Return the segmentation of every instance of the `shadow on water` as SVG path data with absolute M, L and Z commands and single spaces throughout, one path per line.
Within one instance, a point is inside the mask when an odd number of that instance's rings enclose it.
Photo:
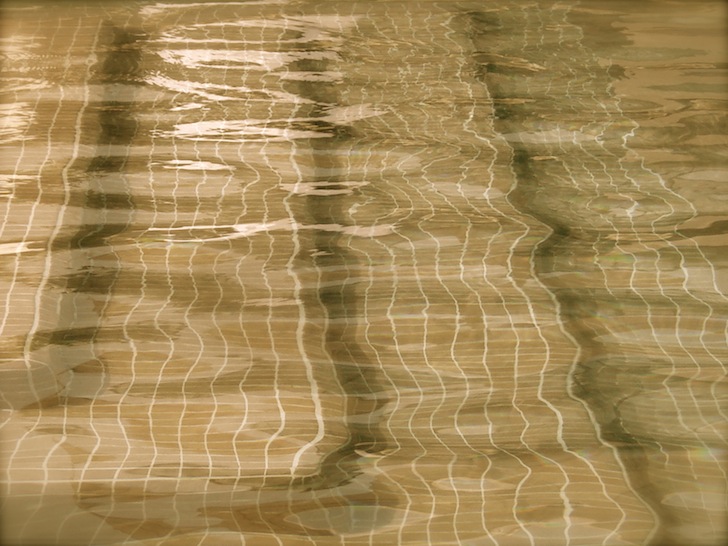
M 361 319 L 356 282 L 363 266 L 349 246 L 351 236 L 335 229 L 313 229 L 300 232 L 301 246 L 296 262 L 303 272 L 314 270 L 319 278 L 314 288 L 303 292 L 302 299 L 308 317 L 324 314 L 323 348 L 331 363 L 339 389 L 345 398 L 343 421 L 348 437 L 339 447 L 323 456 L 316 473 L 295 479 L 284 487 L 313 494 L 342 488 L 331 501 L 319 500 L 328 508 L 301 512 L 297 516 L 305 527 L 327 534 L 342 534 L 367 532 L 388 524 L 393 517 L 396 498 L 375 484 L 363 483 L 347 488 L 363 474 L 362 461 L 367 457 L 375 457 L 387 448 L 387 442 L 380 429 L 381 410 L 388 401 L 373 361 L 357 340 L 357 332 Z M 315 126 L 330 137 L 308 139 L 299 153 L 311 154 L 312 170 L 310 176 L 302 180 L 310 190 L 295 197 L 297 224 L 328 227 L 350 224 L 346 210 L 346 195 L 328 191 L 339 188 L 338 183 L 344 183 L 346 152 L 354 144 L 356 135 L 350 126 L 322 120 Z M 306 116 L 314 119 L 329 116 L 328 109 L 341 103 L 337 90 L 332 83 L 302 80 L 291 83 L 286 89 L 311 102 Z M 318 73 L 330 70 L 328 61 L 303 59 L 291 63 L 290 69 L 303 73 Z
M 61 232 L 51 244 L 59 272 L 51 274 L 51 283 L 61 294 L 57 309 L 57 325 L 52 331 L 38 331 L 30 342 L 33 351 L 46 351 L 45 359 L 53 369 L 61 367 L 71 372 L 68 382 L 58 396 L 42 401 L 43 405 L 59 403 L 82 403 L 101 391 L 106 380 L 102 359 L 96 355 L 93 347 L 100 333 L 104 306 L 112 297 L 122 264 L 107 239 L 127 230 L 133 218 L 134 205 L 125 172 L 130 154 L 130 148 L 139 127 L 134 112 L 133 88 L 139 84 L 141 73 L 141 60 L 144 35 L 140 31 L 118 27 L 108 21 L 102 26 L 101 47 L 107 50 L 98 64 L 91 83 L 97 83 L 102 91 L 100 101 L 85 113 L 85 124 L 98 130 L 94 153 L 84 171 L 71 170 L 68 204 L 81 212 L 75 231 Z M 133 91 L 123 100 L 118 100 L 119 91 L 121 87 Z
M 510 203 L 517 209 L 548 226 L 550 235 L 538 243 L 533 251 L 534 271 L 558 300 L 562 322 L 580 347 L 580 359 L 576 364 L 571 391 L 589 406 L 600 426 L 601 438 L 616 448 L 632 486 L 660 520 L 661 528 L 648 543 L 655 546 L 678 546 L 667 530 L 674 521 L 673 513 L 661 502 L 660 486 L 655 484 L 649 473 L 650 452 L 660 448 L 659 444 L 647 438 L 638 438 L 625 427 L 619 412 L 619 403 L 639 391 L 636 385 L 614 386 L 611 393 L 605 394 L 601 376 L 609 366 L 601 361 L 601 356 L 610 352 L 587 322 L 597 305 L 596 295 L 581 287 L 571 288 L 549 282 L 550 275 L 564 271 L 564 265 L 576 249 L 595 248 L 597 244 L 611 244 L 608 229 L 590 226 L 587 221 L 580 223 L 570 210 L 565 216 L 563 208 L 554 206 L 555 200 L 569 198 L 570 188 L 553 188 L 553 173 L 549 171 L 549 156 L 543 155 L 548 143 L 513 137 L 508 142 L 511 149 L 511 165 L 518 184 L 508 197 Z M 469 12 L 467 25 L 475 48 L 474 63 L 475 77 L 485 85 L 494 103 L 494 126 L 503 135 L 528 135 L 530 130 L 537 132 L 548 126 L 549 119 L 541 116 L 554 115 L 542 102 L 553 101 L 553 111 L 560 111 L 558 103 L 564 97 L 539 95 L 538 83 L 533 84 L 536 91 L 530 91 L 528 82 L 538 70 L 525 64 L 525 60 L 515 56 L 531 53 L 515 49 L 514 58 L 489 51 L 490 43 L 507 44 L 513 23 L 501 21 L 498 14 Z M 627 40 L 617 32 L 611 32 L 610 44 L 626 44 Z M 604 69 L 605 76 L 613 79 L 624 76 L 620 69 Z M 621 303 L 615 297 L 607 298 L 601 294 L 601 303 L 607 302 L 616 307 Z M 515 94 L 513 82 L 519 82 Z M 614 395 L 620 400 L 615 406 Z M 538 60 L 534 54 L 528 60 Z

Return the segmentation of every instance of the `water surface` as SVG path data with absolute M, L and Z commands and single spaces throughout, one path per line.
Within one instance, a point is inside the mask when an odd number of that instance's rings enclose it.
M 724 2 L 490 1 L 437 2 L 248 1 L 235 2 L 6 2 L 2 7 L 1 204 L 0 246 L 3 545 L 348 545 L 591 546 L 595 545 L 718 546 L 728 539 L 727 406 L 728 215 L 726 10 Z

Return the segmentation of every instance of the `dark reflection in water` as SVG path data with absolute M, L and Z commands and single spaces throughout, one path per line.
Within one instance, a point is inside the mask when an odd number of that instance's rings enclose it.
M 341 100 L 334 84 L 306 81 L 306 77 L 329 72 L 332 68 L 329 61 L 302 59 L 290 63 L 288 69 L 297 73 L 302 80 L 283 85 L 283 90 L 312 103 L 297 108 L 297 116 L 308 118 L 310 126 L 327 138 L 301 139 L 296 147 L 296 155 L 311 165 L 309 173 L 296 181 L 308 189 L 292 198 L 293 219 L 296 224 L 313 228 L 299 231 L 300 246 L 295 264 L 301 275 L 315 273 L 315 284 L 301 293 L 306 318 L 321 316 L 323 356 L 330 361 L 315 363 L 325 371 L 330 365 L 338 386 L 334 391 L 344 394 L 345 402 L 341 419 L 345 427 L 344 443 L 327 453 L 323 453 L 316 472 L 293 480 L 285 486 L 314 495 L 346 487 L 363 475 L 362 463 L 367 464 L 367 457 L 377 457 L 388 446 L 379 428 L 382 409 L 388 400 L 374 364 L 356 334 L 361 327 L 361 310 L 358 300 L 361 296 L 356 287 L 364 267 L 348 247 L 350 236 L 341 231 L 352 224 L 345 208 L 347 200 L 346 183 L 347 152 L 356 145 L 356 135 L 349 124 L 327 121 L 327 117 Z M 325 510 L 305 512 L 292 506 L 292 512 L 304 512 L 300 518 L 308 534 L 366 533 L 387 525 L 393 516 L 387 509 L 397 506 L 396 497 L 379 485 L 365 482 L 354 486 L 353 491 L 319 501 Z M 323 51 L 320 44 L 313 42 L 309 52 Z M 281 523 L 274 518 L 268 522 L 280 528 Z
M 655 240 L 673 241 L 683 249 L 690 246 L 686 238 L 705 233 L 701 230 L 676 230 L 676 226 L 698 213 L 692 204 L 665 190 L 657 174 L 636 165 L 625 144 L 629 136 L 626 128 L 638 124 L 626 118 L 620 99 L 611 92 L 614 80 L 627 78 L 625 69 L 612 61 L 606 71 L 585 74 L 573 72 L 573 61 L 586 68 L 600 52 L 632 45 L 626 35 L 609 35 L 609 44 L 595 29 L 612 22 L 608 13 L 600 16 L 579 10 L 568 18 L 581 26 L 575 31 L 593 49 L 579 48 L 566 36 L 548 48 L 552 59 L 538 55 L 544 65 L 530 65 L 519 57 L 528 51 L 528 38 L 512 38 L 513 26 L 530 27 L 529 19 L 558 26 L 562 15 L 513 10 L 506 13 L 469 13 L 469 27 L 473 29 L 478 78 L 487 86 L 495 104 L 495 128 L 509 138 L 518 186 L 508 197 L 515 207 L 549 226 L 551 234 L 536 245 L 533 254 L 533 268 L 559 301 L 561 318 L 581 349 L 575 369 L 573 392 L 589 404 L 600 427 L 600 436 L 616 448 L 633 486 L 661 523 L 648 543 L 677 546 L 689 542 L 712 544 L 714 539 L 695 533 L 695 513 L 690 515 L 672 499 L 689 493 L 674 493 L 685 485 L 684 463 L 669 462 L 671 457 L 678 459 L 685 448 L 637 423 L 647 416 L 633 413 L 632 406 L 647 408 L 674 399 L 679 406 L 705 389 L 675 377 L 671 380 L 648 376 L 650 371 L 681 366 L 688 352 L 682 340 L 694 335 L 690 328 L 705 328 L 725 304 L 724 294 L 686 291 L 681 304 L 659 282 L 668 274 L 671 253 L 695 272 L 714 267 L 704 257 Z M 708 433 L 706 429 L 689 432 L 684 422 L 669 409 L 651 408 L 650 413 L 664 411 L 661 425 L 694 437 L 686 442 L 717 456 L 713 461 L 719 475 L 724 476 L 723 433 Z M 618 326 L 595 318 L 616 311 L 634 327 L 649 330 L 662 346 L 651 353 L 619 342 Z M 605 260 L 610 255 L 655 262 L 657 278 L 644 284 L 630 270 L 631 278 L 618 279 L 624 266 Z M 705 344 L 688 356 L 696 370 L 712 368 L 718 361 Z M 581 269 L 587 276 L 594 265 L 598 275 L 569 284 L 559 277 Z M 580 192 L 583 196 L 571 210 L 564 207 L 564 194 Z M 702 307 L 693 320 L 686 317 L 693 302 Z M 607 197 L 613 201 L 609 209 L 600 209 L 596 202 Z M 548 133 L 555 131 L 581 131 L 565 138 Z M 585 129 L 598 136 L 593 142 L 583 136 Z M 513 80 L 520 80 L 514 102 Z M 580 80 L 587 77 L 590 81 L 588 86 Z
M 345 419 L 350 436 L 346 443 L 334 453 L 324 458 L 321 471 L 325 482 L 345 481 L 356 474 L 356 461 L 362 458 L 355 450 L 375 454 L 387 446 L 378 429 L 379 411 L 387 402 L 372 362 L 357 339 L 356 332 L 360 325 L 360 307 L 357 300 L 361 296 L 355 291 L 356 278 L 362 266 L 347 246 L 346 237 L 339 231 L 314 229 L 312 233 L 313 266 L 320 272 L 317 299 L 324 308 L 327 321 L 324 336 L 326 350 L 333 362 L 336 375 L 347 400 Z M 344 182 L 345 162 L 346 154 L 336 153 L 350 148 L 355 137 L 350 127 L 329 123 L 327 129 L 333 137 L 324 140 L 312 139 L 309 143 L 312 155 L 313 167 L 311 182 L 313 190 L 305 198 L 305 215 L 301 223 L 314 225 L 345 226 L 351 223 L 344 209 L 344 197 L 337 195 L 317 195 L 316 190 L 337 190 L 337 182 Z M 334 91 L 320 84 L 301 82 L 297 85 L 301 96 L 313 100 L 322 107 L 333 107 L 339 102 Z M 307 60 L 294 64 L 294 69 L 311 72 L 324 72 L 329 68 Z
M 103 390 L 107 374 L 93 347 L 102 326 L 104 303 L 112 299 L 121 264 L 107 238 L 125 232 L 133 221 L 134 200 L 125 175 L 131 145 L 138 129 L 134 112 L 135 104 L 132 95 L 122 102 L 115 98 L 118 86 L 138 86 L 142 77 L 141 54 L 144 39 L 141 30 L 118 28 L 111 22 L 104 22 L 99 35 L 101 60 L 95 65 L 91 83 L 100 86 L 102 98 L 86 115 L 85 125 L 98 131 L 94 152 L 83 174 L 78 171 L 79 158 L 69 165 L 71 183 L 74 187 L 67 205 L 81 212 L 77 231 L 65 233 L 51 240 L 50 251 L 67 257 L 51 281 L 61 293 L 57 309 L 59 322 L 53 330 L 37 332 L 31 342 L 31 350 L 41 350 L 48 345 L 49 365 L 53 368 L 68 370 L 71 374 L 63 390 L 55 396 L 42 400 L 41 404 L 72 403 L 87 400 L 90 393 Z

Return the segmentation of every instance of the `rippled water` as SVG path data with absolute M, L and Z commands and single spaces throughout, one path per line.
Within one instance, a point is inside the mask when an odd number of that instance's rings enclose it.
M 0 201 L 2 458 L 4 477 L 2 541 L 9 545 L 350 545 L 589 546 L 595 545 L 718 546 L 728 539 L 727 449 L 728 183 L 726 4 L 716 1 L 447 1 L 29 2 L 3 3 Z

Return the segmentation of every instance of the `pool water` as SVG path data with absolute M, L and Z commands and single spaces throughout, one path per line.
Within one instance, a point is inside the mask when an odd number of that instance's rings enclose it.
M 728 542 L 728 135 L 728 11 L 720 0 L 619 2 L 602 0 L 326 1 L 312 0 L 60 2 L 10 0 L 1 7 L 0 214 L 0 423 L 3 494 L 2 545 L 206 545 L 719 546 Z

